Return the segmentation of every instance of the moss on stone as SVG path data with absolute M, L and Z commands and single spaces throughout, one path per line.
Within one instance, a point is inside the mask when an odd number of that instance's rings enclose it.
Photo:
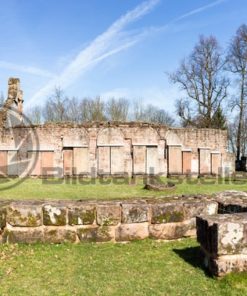
M 114 225 L 115 224 L 115 220 L 109 217 L 108 217 L 103 220 L 102 228 L 103 226 L 107 226 Z
M 82 229 L 78 229 L 78 235 L 81 242 L 96 242 L 97 238 L 97 228 L 84 228 Z
M 43 221 L 44 225 L 64 226 L 66 225 L 66 209 L 62 208 L 58 208 L 60 211 L 60 213 L 58 214 L 54 212 L 50 212 L 49 209 L 44 209 L 43 214 Z M 53 216 L 53 218 L 50 217 Z
M 95 210 L 94 208 L 90 209 L 85 209 L 75 208 L 77 209 L 73 209 L 69 210 L 69 224 L 72 225 L 89 225 L 94 223 L 95 219 Z
M 161 214 L 154 217 L 153 216 L 153 221 L 156 223 L 161 223 L 178 222 L 182 222 L 184 219 L 184 213 L 179 211 L 174 211 L 172 212 L 166 212 Z
M 86 210 L 86 211 L 82 213 L 81 218 L 83 222 L 83 224 L 93 224 L 93 223 L 95 219 L 95 210 Z

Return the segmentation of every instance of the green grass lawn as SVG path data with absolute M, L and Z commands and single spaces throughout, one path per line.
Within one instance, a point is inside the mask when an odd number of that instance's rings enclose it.
M 83 184 L 74 179 L 60 180 L 51 180 L 33 179 L 29 178 L 24 180 L 25 181 L 16 186 L 10 187 L 15 184 L 20 179 L 12 179 L 10 180 L 0 179 L 0 198 L 3 199 L 81 199 L 116 199 L 148 197 L 169 195 L 196 194 L 209 194 L 220 191 L 233 189 L 247 191 L 247 180 L 232 181 L 212 179 L 194 179 L 190 180 L 182 179 L 176 180 L 162 179 L 163 182 L 170 181 L 176 183 L 176 190 L 174 190 L 159 192 L 150 191 L 143 189 L 143 179 L 136 179 L 135 183 L 131 184 L 131 179 L 97 179 L 94 183 L 86 184 L 90 182 L 90 180 L 84 180 Z
M 218 295 L 247 295 L 247 274 L 233 274 L 219 280 L 208 276 L 202 268 L 199 258 L 199 249 L 195 240 L 188 239 L 175 242 L 160 242 L 149 240 L 134 242 L 126 244 L 116 244 L 110 243 L 102 244 L 56 245 L 0 245 L 0 295 L 43 295 L 117 295 L 138 295 L 142 296 L 147 295 Z

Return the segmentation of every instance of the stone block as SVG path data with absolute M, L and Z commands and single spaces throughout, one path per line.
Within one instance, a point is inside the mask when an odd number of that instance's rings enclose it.
M 168 223 L 177 222 L 181 222 L 185 220 L 185 212 L 183 207 L 183 203 L 179 202 L 175 202 L 171 203 L 167 203 L 159 204 L 161 203 L 153 204 L 151 206 L 151 223 L 154 224 Z
M 10 229 L 5 229 L 3 235 L 4 240 L 8 243 L 25 243 L 30 244 L 35 243 L 39 243 L 43 242 L 43 229 L 38 227 L 37 228 L 33 228 L 29 227 L 28 228 L 20 227 L 13 227 Z
M 42 224 L 42 205 L 38 203 L 27 203 L 17 202 L 15 203 L 11 203 L 7 208 L 7 221 L 10 225 L 14 226 L 27 227 L 34 227 L 41 226 Z
M 47 204 L 43 206 L 43 224 L 49 226 L 62 226 L 66 225 L 67 219 L 67 211 L 66 207 L 59 205 L 57 205 Z
M 179 145 L 175 146 L 169 146 L 168 149 L 168 170 L 170 175 L 175 175 L 182 174 L 182 152 L 181 148 L 183 148 Z
M 192 220 L 188 220 L 181 222 L 173 223 L 157 224 L 153 224 L 149 225 L 149 232 L 150 238 L 156 239 L 167 240 L 177 239 L 185 237 L 196 236 L 195 219 L 190 219 Z
M 192 155 L 191 151 L 182 151 L 182 171 L 184 175 L 190 175 L 191 173 L 192 156 Z
M 240 254 L 234 255 L 227 255 L 221 256 L 217 258 L 216 259 L 211 257 L 204 254 L 204 261 L 205 267 L 207 267 L 213 275 L 220 277 L 224 276 L 229 273 L 234 272 L 238 273 L 239 272 L 246 272 L 247 270 L 247 255 Z
M 199 171 L 200 175 L 210 175 L 211 173 L 211 160 L 210 149 L 208 148 L 200 148 L 199 151 Z
M 141 203 L 135 204 L 136 203 L 130 204 L 122 204 L 122 223 L 126 223 L 128 224 L 133 223 L 137 223 L 148 222 L 149 210 L 149 206 L 145 204 L 139 204 Z
M 212 168 L 211 169 L 211 173 L 214 175 L 218 175 L 220 174 L 221 166 L 221 154 L 219 153 L 211 153 L 211 164 Z
M 247 193 L 245 192 L 238 191 L 232 190 L 228 190 L 230 191 L 219 192 L 221 193 L 216 194 L 216 201 L 218 202 L 219 206 L 219 214 L 225 214 L 240 213 L 247 212 Z
M 89 225 L 94 223 L 96 218 L 96 210 L 94 205 L 84 204 L 83 205 L 71 207 L 69 207 L 68 212 L 68 220 L 70 225 Z
M 108 226 L 111 225 L 116 225 L 121 222 L 121 209 L 119 204 L 118 203 L 114 203 L 110 204 L 111 203 L 107 203 L 105 204 L 97 205 L 97 224 L 100 225 Z
M 218 213 L 218 203 L 214 201 L 188 201 L 183 204 L 186 217 L 186 219 L 195 218 L 196 216 L 203 215 L 214 215 Z
M 79 228 L 77 231 L 78 236 L 81 242 L 102 242 L 113 241 L 115 238 L 115 226 L 89 226 L 87 227 Z
M 219 256 L 223 255 L 242 254 L 247 255 L 247 214 L 244 213 L 240 214 L 230 214 L 209 216 L 201 217 L 197 217 L 196 221 L 197 229 L 197 239 L 201 246 L 211 257 L 216 258 Z
M 65 227 L 46 227 L 44 230 L 44 242 L 47 243 L 59 244 L 62 243 L 75 243 L 77 239 L 77 234 L 75 229 L 69 229 Z
M 148 227 L 148 223 L 134 223 L 132 224 L 122 224 L 116 228 L 116 241 L 126 241 L 141 240 L 147 238 L 148 238 L 149 234 Z

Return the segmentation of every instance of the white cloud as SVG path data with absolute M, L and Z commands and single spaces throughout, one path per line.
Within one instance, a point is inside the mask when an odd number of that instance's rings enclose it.
M 29 102 L 31 104 L 35 104 L 38 98 L 43 97 L 47 95 L 53 90 L 55 86 L 59 85 L 65 88 L 75 81 L 79 76 L 89 68 L 93 66 L 102 60 L 110 56 L 128 48 L 136 43 L 144 34 L 139 34 L 123 40 L 119 40 L 120 34 L 126 26 L 142 17 L 148 13 L 158 4 L 159 0 L 149 0 L 141 4 L 121 17 L 114 23 L 103 33 L 96 38 L 69 63 L 65 68 L 60 75 L 50 81 L 33 96 Z
M 34 75 L 50 78 L 54 77 L 54 74 L 51 73 L 45 70 L 35 67 L 20 65 L 12 63 L 11 63 L 4 61 L 0 61 L 0 68 L 8 69 L 9 70 L 18 71 L 31 74 Z
M 150 12 L 159 2 L 159 0 L 149 0 L 141 4 L 121 17 L 114 23 L 103 33 L 97 37 L 69 63 L 60 74 L 51 80 L 32 97 L 29 101 L 30 106 L 34 105 L 40 102 L 40 98 L 44 99 L 56 86 L 60 86 L 64 89 L 70 85 L 81 75 L 101 61 L 136 44 L 138 42 L 146 35 L 150 35 L 154 33 L 168 28 L 178 22 L 184 19 L 193 16 L 228 0 L 218 0 L 211 3 L 190 11 L 176 18 L 167 24 L 157 28 L 148 28 L 140 33 L 133 35 L 127 35 L 128 37 L 124 37 L 127 33 L 123 31 L 129 24 L 139 19 Z M 142 97 L 141 92 L 139 97 Z
M 189 17 L 196 14 L 200 13 L 211 8 L 221 4 L 222 3 L 227 1 L 229 0 L 218 0 L 216 1 L 215 1 L 207 5 L 205 5 L 196 9 L 192 10 L 191 11 L 180 16 L 172 21 L 172 23 L 174 23 Z

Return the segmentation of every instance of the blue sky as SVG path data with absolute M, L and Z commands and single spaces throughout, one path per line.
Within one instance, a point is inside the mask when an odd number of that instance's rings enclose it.
M 151 103 L 173 113 L 175 99 L 182 95 L 175 86 L 170 84 L 165 73 L 175 70 L 182 58 L 190 53 L 200 34 L 209 35 L 215 35 L 219 40 L 222 47 L 226 47 L 230 39 L 240 25 L 247 22 L 247 0 L 150 0 L 146 1 L 128 0 L 17 0 L 0 0 L 0 45 L 0 90 L 6 95 L 8 76 L 20 77 L 26 106 L 32 106 L 43 103 L 56 86 L 62 87 L 68 96 L 86 97 L 99 95 L 106 99 L 113 96 L 134 99 L 140 99 L 147 103 Z

